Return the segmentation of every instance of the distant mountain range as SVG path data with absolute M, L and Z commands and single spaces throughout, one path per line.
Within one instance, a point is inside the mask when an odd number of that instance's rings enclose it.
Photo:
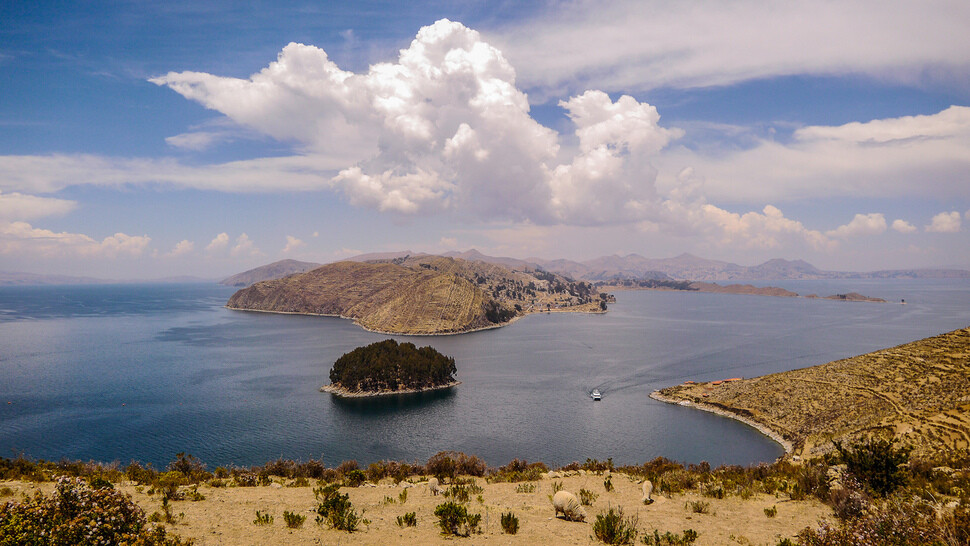
M 134 280 L 108 279 L 88 277 L 48 274 L 39 274 L 20 272 L 10 272 L 0 271 L 0 286 L 33 285 L 73 285 L 96 284 L 119 284 L 152 283 L 167 284 L 212 282 L 212 279 L 207 279 L 191 276 L 177 276 L 144 280 L 146 279 Z
M 577 280 L 600 282 L 629 279 L 679 280 L 698 281 L 821 279 L 919 279 L 970 278 L 970 271 L 956 268 L 925 268 L 855 272 L 821 270 L 802 260 L 773 259 L 754 266 L 743 266 L 729 262 L 706 259 L 687 253 L 671 258 L 647 258 L 637 254 L 605 256 L 585 261 L 531 257 L 525 259 L 489 256 L 474 249 L 463 252 L 451 251 L 440 256 L 488 263 L 521 270 L 541 269 Z M 162 279 L 131 281 L 113 280 L 62 275 L 48 275 L 14 272 L 0 272 L 0 285 L 97 284 L 131 282 L 203 282 L 208 280 L 195 277 L 173 277 Z M 223 279 L 219 284 L 242 287 L 264 280 L 271 280 L 309 271 L 323 264 L 288 259 L 261 266 Z M 429 255 L 405 251 L 362 254 L 343 260 L 359 262 L 378 261 Z

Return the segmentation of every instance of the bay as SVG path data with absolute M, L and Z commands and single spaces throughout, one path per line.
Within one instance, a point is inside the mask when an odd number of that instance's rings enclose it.
M 517 457 L 557 465 L 593 458 L 636 464 L 661 455 L 678 461 L 741 465 L 774 460 L 782 448 L 751 428 L 729 419 L 648 399 L 650 391 L 683 381 L 747 377 L 813 365 L 903 343 L 970 325 L 970 283 L 965 280 L 775 281 L 767 283 L 805 294 L 855 291 L 894 302 L 879 304 L 788 298 L 649 291 L 620 292 L 606 315 L 546 314 L 527 317 L 507 327 L 456 336 L 394 337 L 456 357 L 461 385 L 449 391 L 369 400 L 341 400 L 319 391 L 335 358 L 355 347 L 390 337 L 365 331 L 343 319 L 229 311 L 222 307 L 234 289 L 211 284 L 0 287 L 0 455 L 128 462 L 133 459 L 163 467 L 178 452 L 189 452 L 213 467 L 259 464 L 278 458 L 323 460 L 330 466 L 351 458 L 365 464 L 383 459 L 423 461 L 440 450 L 461 450 L 499 466 Z M 587 394 L 596 387 L 603 393 L 603 401 L 593 403 Z

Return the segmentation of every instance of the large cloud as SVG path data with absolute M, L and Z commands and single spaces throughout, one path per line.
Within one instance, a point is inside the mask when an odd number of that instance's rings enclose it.
M 970 186 L 966 182 L 970 166 L 970 107 L 952 106 L 936 114 L 893 118 L 851 123 L 839 126 L 808 126 L 795 131 L 790 142 L 761 140 L 748 149 L 734 153 L 710 155 L 682 148 L 666 153 L 657 163 L 663 173 L 689 165 L 705 175 L 703 191 L 711 199 L 719 202 L 745 203 L 760 200 L 776 202 L 808 198 L 857 197 L 897 198 L 901 197 L 970 198 Z
M 151 241 L 148 236 L 132 236 L 122 233 L 117 233 L 98 241 L 84 234 L 65 232 L 56 232 L 39 228 L 35 228 L 27 222 L 0 222 L 0 254 L 21 253 L 44 256 L 58 256 L 69 254 L 80 256 L 96 257 L 141 256 Z
M 0 189 L 0 219 L 19 220 L 26 220 L 55 215 L 63 215 L 75 209 L 77 204 L 73 201 L 23 194 L 16 192 L 4 194 Z
M 532 119 L 527 98 L 517 85 L 516 73 L 502 52 L 459 23 L 443 20 L 422 29 L 394 62 L 375 64 L 365 73 L 343 72 L 319 47 L 288 44 L 267 68 L 243 80 L 196 72 L 171 73 L 152 79 L 258 133 L 293 143 L 296 155 L 193 167 L 171 159 L 147 160 L 84 156 L 0 156 L 0 189 L 41 193 L 81 184 L 115 185 L 153 183 L 225 191 L 301 191 L 333 188 L 354 204 L 401 215 L 444 212 L 465 221 L 509 221 L 521 224 L 579 226 L 629 224 L 679 235 L 707 234 L 712 239 L 767 249 L 794 241 L 819 249 L 833 248 L 835 239 L 885 231 L 885 217 L 875 212 L 826 233 L 784 216 L 774 204 L 805 197 L 863 196 L 966 196 L 965 174 L 970 166 L 970 108 L 952 107 L 935 115 L 907 117 L 830 127 L 806 127 L 796 131 L 788 143 L 762 139 L 746 150 L 714 156 L 675 146 L 683 131 L 662 127 L 656 108 L 626 95 L 614 99 L 602 91 L 586 91 L 559 103 L 575 126 L 575 139 L 566 138 Z M 246 236 L 231 248 L 228 235 L 222 234 L 205 248 L 242 256 L 258 252 Z M 176 136 L 176 144 L 204 146 L 208 140 Z
M 479 33 L 453 21 L 442 20 L 421 29 L 409 47 L 401 51 L 397 62 L 374 64 L 365 75 L 341 71 L 320 48 L 290 43 L 270 66 L 246 80 L 193 72 L 173 73 L 151 80 L 223 113 L 239 123 L 275 137 L 297 141 L 309 152 L 343 155 L 349 164 L 331 181 L 354 204 L 405 214 L 451 209 L 482 219 L 577 223 L 615 222 L 642 215 L 658 202 L 652 185 L 656 173 L 647 161 L 680 133 L 659 127 L 657 109 L 625 96 L 614 102 L 604 93 L 590 92 L 561 103 L 577 126 L 581 150 L 570 164 L 560 165 L 555 161 L 559 152 L 558 135 L 530 117 L 527 96 L 516 87 L 514 70 L 499 50 L 482 41 Z
M 664 87 L 692 87 L 730 84 L 753 79 L 800 74 L 835 75 L 859 73 L 899 82 L 919 84 L 934 78 L 967 87 L 966 69 L 970 64 L 970 33 L 966 33 L 966 21 L 970 19 L 970 4 L 959 0 L 932 0 L 917 2 L 902 0 L 827 0 L 811 2 L 692 0 L 674 2 L 662 0 L 623 0 L 606 3 L 592 0 L 552 1 L 532 19 L 499 29 L 490 35 L 516 66 L 529 68 L 521 72 L 524 86 L 552 97 L 593 87 L 613 91 L 641 91 Z

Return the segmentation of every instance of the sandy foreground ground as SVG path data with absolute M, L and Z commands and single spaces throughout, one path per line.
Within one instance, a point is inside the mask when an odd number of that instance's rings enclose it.
M 637 516 L 639 534 L 694 529 L 699 535 L 695 545 L 775 545 L 780 538 L 789 537 L 823 517 L 831 517 L 831 509 L 815 500 L 793 501 L 786 496 L 757 495 L 745 500 L 734 496 L 721 499 L 706 498 L 694 492 L 666 497 L 655 493 L 653 505 L 641 504 L 641 485 L 629 476 L 613 473 L 614 491 L 606 492 L 602 475 L 587 474 L 530 482 L 536 485 L 534 492 L 516 492 L 517 483 L 486 483 L 484 479 L 475 479 L 484 490 L 479 501 L 474 494 L 467 505 L 470 513 L 482 514 L 481 533 L 462 538 L 442 536 L 433 512 L 436 506 L 450 499 L 431 495 L 426 480 L 412 484 L 403 503 L 398 499 L 406 484 L 394 485 L 391 481 L 340 490 L 348 494 L 355 510 L 371 522 L 352 534 L 315 524 L 315 498 L 311 487 L 289 487 L 280 483 L 256 487 L 198 487 L 206 500 L 172 502 L 172 513 L 183 515 L 178 523 L 166 525 L 167 529 L 200 545 L 325 544 L 329 545 L 456 544 L 601 544 L 593 536 L 592 523 L 597 515 L 611 507 L 622 507 L 626 515 Z M 587 522 L 572 522 L 556 517 L 550 500 L 554 482 L 563 482 L 565 490 L 577 494 L 582 487 L 599 495 L 592 506 L 586 506 Z M 161 509 L 160 497 L 146 495 L 147 488 L 121 483 L 115 487 L 128 494 L 149 514 Z M 15 492 L 1 501 L 15 500 L 40 488 L 46 495 L 53 490 L 53 483 L 0 482 Z M 512 512 L 520 519 L 517 535 L 504 534 L 499 520 L 503 512 Z M 284 510 L 308 516 L 300 529 L 288 529 L 283 518 Z M 416 512 L 417 527 L 398 527 L 395 518 L 408 512 Z M 688 505 L 689 501 L 710 502 L 708 514 L 694 513 Z M 257 510 L 274 516 L 272 525 L 254 525 Z M 767 517 L 764 509 L 777 507 L 777 516 Z

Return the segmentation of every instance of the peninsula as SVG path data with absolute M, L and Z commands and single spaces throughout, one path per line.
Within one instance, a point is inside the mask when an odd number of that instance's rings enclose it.
M 808 458 L 832 451 L 833 441 L 845 443 L 861 437 L 875 435 L 895 439 L 918 454 L 954 453 L 970 447 L 970 328 L 965 328 L 899 346 L 812 367 L 747 379 L 733 378 L 718 381 L 684 384 L 663 389 L 652 394 L 656 399 L 724 414 L 764 428 L 795 455 Z
M 606 312 L 611 296 L 594 290 L 593 285 L 539 269 L 511 269 L 502 265 L 431 255 L 419 255 L 367 262 L 339 262 L 325 265 L 300 274 L 255 283 L 234 293 L 227 303 L 227 308 L 240 310 L 332 316 L 352 319 L 363 328 L 382 333 L 413 335 L 454 334 L 502 326 L 528 314 L 540 312 Z
M 336 360 L 329 375 L 332 384 L 321 387 L 321 391 L 345 397 L 360 397 L 419 392 L 453 387 L 459 383 L 454 376 L 457 371 L 454 358 L 443 355 L 430 346 L 418 348 L 412 343 L 397 343 L 393 338 L 351 350 Z

